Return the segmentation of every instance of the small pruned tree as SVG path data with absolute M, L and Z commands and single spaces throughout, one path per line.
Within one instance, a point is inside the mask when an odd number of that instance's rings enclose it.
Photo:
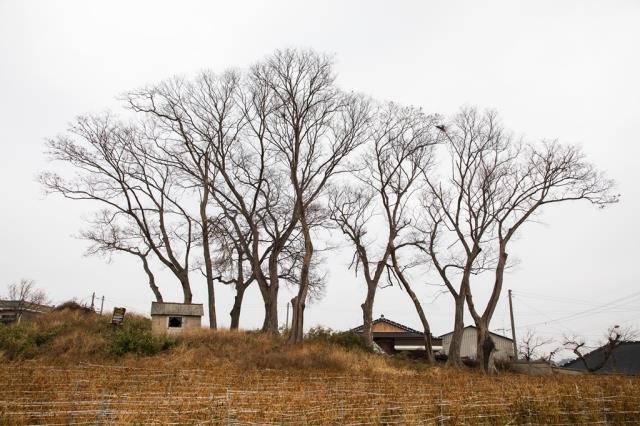
M 554 339 L 544 338 L 538 335 L 534 329 L 528 329 L 522 337 L 518 346 L 518 350 L 520 358 L 528 362 L 543 358 L 541 348 L 552 343 Z
M 24 312 L 26 310 L 32 305 L 47 305 L 52 303 L 44 290 L 37 288 L 34 280 L 22 279 L 18 282 L 8 285 L 8 290 L 6 296 L 7 299 L 15 303 L 14 308 L 17 314 L 16 322 L 20 322 Z

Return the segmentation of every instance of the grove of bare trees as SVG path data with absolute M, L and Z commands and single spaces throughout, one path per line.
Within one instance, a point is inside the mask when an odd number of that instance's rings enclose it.
M 217 328 L 216 286 L 231 285 L 235 290 L 230 327 L 239 328 L 244 293 L 251 284 L 258 287 L 264 306 L 263 332 L 277 334 L 279 290 L 284 283 L 297 289 L 292 303 L 293 319 L 287 340 L 293 344 L 302 342 L 306 304 L 328 284 L 317 248 L 327 246 L 326 240 L 345 242 L 353 251 L 351 268 L 366 284 L 366 300 L 352 302 L 361 306 L 366 346 L 373 347 L 371 324 L 376 293 L 381 286 L 398 286 L 408 295 L 425 331 L 426 360 L 433 362 L 429 314 L 415 289 L 425 289 L 424 275 L 412 272 L 431 270 L 452 296 L 454 333 L 447 362 L 461 366 L 460 347 L 466 309 L 478 329 L 477 358 L 484 371 L 492 373 L 494 347 L 489 328 L 504 285 L 510 244 L 547 205 L 582 200 L 601 207 L 618 201 L 613 182 L 586 160 L 580 148 L 555 141 L 524 143 L 504 128 L 495 112 L 466 107 L 449 119 L 408 106 L 379 101 L 338 88 L 332 57 L 309 50 L 286 49 L 275 52 L 244 71 L 204 72 L 191 79 L 175 78 L 128 92 L 122 98 L 126 113 L 81 116 L 64 135 L 48 141 L 48 157 L 63 165 L 56 171 L 43 172 L 39 179 L 47 191 L 75 200 L 92 200 L 96 214 L 80 235 L 90 242 L 88 254 L 129 254 L 138 258 L 157 302 L 164 299 L 152 267 L 160 266 L 171 272 L 186 304 L 192 302 L 192 287 L 198 276 L 205 276 L 210 327 Z M 491 296 L 484 307 L 476 303 L 476 276 L 492 276 Z

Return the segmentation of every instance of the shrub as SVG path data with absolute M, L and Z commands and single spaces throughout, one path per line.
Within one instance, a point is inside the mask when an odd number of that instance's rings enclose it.
M 38 354 L 38 348 L 44 345 L 55 337 L 55 332 L 50 330 L 44 330 L 29 324 L 24 323 L 19 325 L 4 326 L 0 327 L 0 349 L 6 358 L 10 359 L 23 358 L 31 358 Z
M 172 341 L 165 337 L 154 337 L 151 332 L 151 322 L 145 318 L 131 316 L 126 318 L 122 325 L 112 331 L 110 350 L 111 355 L 120 356 L 130 353 L 141 355 L 150 355 L 155 354 L 172 346 Z
M 350 349 L 365 349 L 364 343 L 360 335 L 356 333 L 348 331 L 343 332 L 339 331 L 335 331 L 330 328 L 321 326 L 316 326 L 309 330 L 305 337 L 307 341 L 324 342 L 336 345 Z

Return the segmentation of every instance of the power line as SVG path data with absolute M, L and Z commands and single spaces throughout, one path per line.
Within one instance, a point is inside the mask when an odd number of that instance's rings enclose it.
M 637 291 L 630 294 L 598 306 L 575 313 L 546 321 L 539 322 L 528 324 L 522 327 L 529 327 L 531 326 L 548 324 L 571 319 L 574 319 L 588 315 L 601 312 L 603 309 L 607 309 L 609 307 L 613 307 L 617 304 L 619 304 L 622 302 L 628 303 L 631 299 L 640 298 L 640 291 Z

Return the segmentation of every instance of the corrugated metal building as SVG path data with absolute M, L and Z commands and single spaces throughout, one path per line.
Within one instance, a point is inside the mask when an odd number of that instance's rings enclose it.
M 477 328 L 474 326 L 468 326 L 464 328 L 461 347 L 461 358 L 476 359 L 477 353 Z M 492 338 L 496 346 L 496 351 L 494 355 L 495 359 L 506 360 L 514 359 L 513 340 L 504 336 L 491 332 Z M 453 332 L 451 332 L 440 336 L 442 340 L 443 353 L 447 355 L 452 338 Z

